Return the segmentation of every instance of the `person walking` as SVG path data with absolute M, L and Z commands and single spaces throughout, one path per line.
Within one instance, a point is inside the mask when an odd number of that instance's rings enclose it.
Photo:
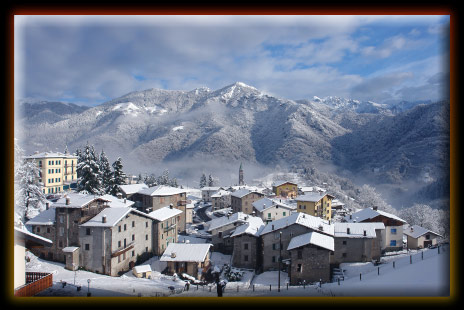
M 221 282 L 217 282 L 217 295 L 218 297 L 222 297 L 223 293 L 223 287 Z

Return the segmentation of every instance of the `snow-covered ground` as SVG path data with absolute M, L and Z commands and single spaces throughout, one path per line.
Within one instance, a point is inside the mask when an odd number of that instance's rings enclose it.
M 363 263 L 341 264 L 345 274 L 345 280 L 338 283 L 323 283 L 321 288 L 317 285 L 295 286 L 287 286 L 288 277 L 286 273 L 281 272 L 281 291 L 277 292 L 278 271 L 270 271 L 257 275 L 250 271 L 246 271 L 242 279 L 237 282 L 229 282 L 226 286 L 223 297 L 232 296 L 449 296 L 449 248 L 440 248 L 440 255 L 437 248 L 423 250 L 423 260 L 420 251 L 408 252 L 400 252 L 390 256 L 382 258 L 382 262 L 379 266 L 375 266 L 371 263 Z M 86 296 L 88 284 L 86 280 L 90 279 L 90 291 L 93 296 L 156 296 L 216 296 L 216 288 L 214 284 L 205 287 L 192 285 L 189 291 L 183 291 L 184 282 L 171 276 L 162 275 L 160 271 L 166 267 L 155 256 L 145 263 L 152 265 L 152 279 L 138 279 L 130 271 L 120 277 L 111 277 L 84 271 L 76 271 L 76 285 L 83 286 L 79 292 L 73 284 L 75 273 L 64 268 L 64 264 L 45 261 L 30 254 L 31 261 L 26 264 L 27 271 L 53 272 L 53 287 L 41 293 L 40 296 Z M 230 263 L 231 256 L 213 252 L 211 256 L 212 264 L 221 268 L 226 264 Z M 169 286 L 174 286 L 175 294 L 170 291 Z M 68 284 L 63 288 L 61 282 L 65 280 Z M 412 265 L 408 255 L 412 253 Z

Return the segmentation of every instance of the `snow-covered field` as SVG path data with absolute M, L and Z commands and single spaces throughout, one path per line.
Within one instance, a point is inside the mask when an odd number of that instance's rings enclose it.
M 382 259 L 382 263 L 378 266 L 368 263 L 341 264 L 345 274 L 345 280 L 338 283 L 323 283 L 321 288 L 317 285 L 295 286 L 287 286 L 288 277 L 286 273 L 281 272 L 281 292 L 277 291 L 278 271 L 269 271 L 255 276 L 252 271 L 247 271 L 239 282 L 228 282 L 224 292 L 224 297 L 231 296 L 449 296 L 449 248 L 440 248 L 440 255 L 437 249 L 427 249 L 423 251 L 423 260 L 420 251 L 410 252 L 400 252 Z M 216 288 L 214 284 L 205 287 L 192 285 L 189 291 L 183 291 L 184 282 L 171 276 L 162 275 L 160 271 L 165 267 L 155 256 L 146 263 L 151 265 L 153 271 L 151 279 L 138 279 L 129 272 L 120 277 L 111 277 L 84 271 L 76 271 L 76 285 L 83 286 L 79 292 L 73 284 L 75 273 L 64 268 L 64 264 L 45 261 L 30 254 L 31 261 L 27 263 L 27 271 L 53 272 L 53 287 L 41 293 L 40 296 L 86 296 L 88 284 L 86 280 L 90 279 L 90 291 L 92 296 L 159 296 L 216 296 Z M 211 258 L 213 265 L 220 267 L 230 262 L 231 256 L 213 252 Z M 169 286 L 175 287 L 175 294 L 170 291 Z M 65 280 L 68 284 L 63 288 L 61 282 Z M 412 253 L 412 265 L 408 255 Z

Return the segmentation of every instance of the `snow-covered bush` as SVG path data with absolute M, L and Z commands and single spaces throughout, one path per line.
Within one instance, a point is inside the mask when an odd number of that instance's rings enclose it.
M 231 268 L 229 265 L 225 265 L 224 270 L 224 274 L 227 280 L 231 282 L 236 282 L 241 280 L 243 276 L 244 272 L 235 268 Z

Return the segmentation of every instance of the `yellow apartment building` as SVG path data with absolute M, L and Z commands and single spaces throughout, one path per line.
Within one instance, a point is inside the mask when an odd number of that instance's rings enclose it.
M 319 217 L 323 219 L 330 220 L 332 215 L 331 205 L 332 201 L 335 197 L 329 194 L 318 192 L 310 193 L 305 195 L 299 196 L 295 199 L 297 203 L 297 211 L 305 213 L 314 216 Z
M 78 157 L 70 154 L 57 152 L 45 152 L 41 153 L 38 153 L 25 157 L 26 160 L 31 161 L 35 161 L 40 170 L 40 182 L 44 184 L 42 189 L 44 194 L 50 194 L 59 193 L 67 190 L 70 188 L 70 184 L 77 182 L 77 174 L 76 170 Z

